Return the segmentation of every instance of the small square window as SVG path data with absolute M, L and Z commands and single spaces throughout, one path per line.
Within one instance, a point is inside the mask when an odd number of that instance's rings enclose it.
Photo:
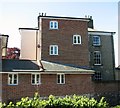
M 31 77 L 31 81 L 32 85 L 36 85 L 40 84 L 40 74 L 32 74 Z
M 18 74 L 8 74 L 8 84 L 11 85 L 18 85 Z
M 50 21 L 50 29 L 58 29 L 58 22 L 56 21 Z
M 57 84 L 65 84 L 65 74 L 57 74 Z
M 94 76 L 94 80 L 98 80 L 96 81 L 102 80 L 102 76 L 100 72 L 95 72 Z
M 96 46 L 100 46 L 100 36 L 93 36 L 93 45 Z
M 73 35 L 73 44 L 81 44 L 81 36 L 79 35 Z
M 58 45 L 50 45 L 50 52 L 49 50 L 50 54 L 51 55 L 58 55 Z

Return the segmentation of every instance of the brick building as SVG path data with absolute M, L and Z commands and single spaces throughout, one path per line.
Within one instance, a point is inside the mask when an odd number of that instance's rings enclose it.
M 1 101 L 6 102 L 10 101 L 10 100 L 14 101 L 18 100 L 22 97 L 27 96 L 32 97 L 36 91 L 43 97 L 52 94 L 56 96 L 60 96 L 71 95 L 75 94 L 80 95 L 86 94 L 88 95 L 97 93 L 97 85 L 92 79 L 94 74 L 97 69 L 96 66 L 92 65 L 94 63 L 93 58 L 92 52 L 94 48 L 92 48 L 92 40 L 90 41 L 90 37 L 92 32 L 87 28 L 93 29 L 93 20 L 90 18 L 81 18 L 65 17 L 51 16 L 47 16 L 39 15 L 38 18 L 38 28 L 19 28 L 21 36 L 21 53 L 20 60 L 3 60 L 2 71 L 1 76 L 2 74 L 2 87 L 1 91 L 2 93 L 1 97 Z M 94 59 L 99 62 L 101 60 L 99 56 L 95 56 L 98 58 Z M 104 84 L 101 84 L 98 86 L 104 88 Z M 110 76 L 113 75 L 111 69 Z M 109 56 L 112 60 L 113 55 Z M 112 89 L 111 92 L 116 90 L 118 89 Z M 105 46 L 102 44 L 102 49 Z M 115 61 L 109 61 L 113 63 Z M 104 72 L 101 69 L 100 72 Z M 111 77 L 110 81 L 113 78 Z M 101 56 L 104 57 L 106 56 Z
M 47 96 L 51 94 L 58 96 L 61 96 L 77 94 L 81 95 L 82 94 L 86 94 L 93 93 L 94 91 L 93 83 L 92 81 L 92 77 L 91 77 L 94 73 L 94 71 L 89 69 L 89 63 L 88 56 L 89 52 L 88 47 L 88 23 L 89 19 L 85 18 L 60 17 L 43 16 L 39 16 L 38 19 L 38 27 L 37 29 L 31 28 L 20 28 L 21 40 L 21 55 L 20 60 L 3 60 L 2 71 L 2 100 L 3 102 L 18 100 L 22 97 L 27 96 L 32 97 L 36 91 L 42 96 Z

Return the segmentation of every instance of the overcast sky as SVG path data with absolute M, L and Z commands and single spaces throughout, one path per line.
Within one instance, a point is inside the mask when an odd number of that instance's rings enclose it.
M 8 46 L 11 47 L 16 47 L 20 48 L 20 34 L 18 28 L 28 27 L 32 27 L 33 28 L 37 27 L 37 18 L 40 12 L 41 13 L 45 13 L 50 16 L 59 16 L 74 17 L 78 17 L 82 18 L 86 16 L 84 15 L 89 15 L 93 17 L 95 29 L 105 31 L 116 32 L 115 36 L 114 34 L 115 51 L 116 63 L 116 67 L 118 64 L 118 3 L 117 1 L 119 0 L 106 0 L 106 2 L 105 2 L 101 0 L 101 2 L 98 0 L 100 2 L 96 2 L 94 1 L 88 2 L 88 0 L 84 0 L 84 2 L 79 0 L 74 0 L 63 2 L 63 0 L 57 2 L 53 2 L 56 0 L 52 0 L 48 2 L 48 0 L 44 0 L 44 2 L 39 0 L 30 0 L 32 1 L 24 0 L 17 1 L 15 0 L 2 0 L 2 2 L 0 4 L 0 33 L 3 34 L 9 35 L 9 39 Z

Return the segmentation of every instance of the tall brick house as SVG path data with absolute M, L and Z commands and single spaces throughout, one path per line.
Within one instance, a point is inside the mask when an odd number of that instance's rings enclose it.
M 27 96 L 32 97 L 36 91 L 41 95 L 39 96 L 45 97 L 51 94 L 58 96 L 72 95 L 74 94 L 81 95 L 85 94 L 86 95 L 101 93 L 102 94 L 106 93 L 106 91 L 112 92 L 118 90 L 117 87 L 118 84 L 114 85 L 114 83 L 110 83 L 108 84 L 100 82 L 93 82 L 92 78 L 96 78 L 98 80 L 114 80 L 114 57 L 113 40 L 113 36 L 114 32 L 96 31 L 94 27 L 92 18 L 83 18 L 65 17 L 51 16 L 47 16 L 40 15 L 38 18 L 38 28 L 19 28 L 21 36 L 21 54 L 20 59 L 12 60 L 6 60 L 8 59 L 2 61 L 2 71 L 0 75 L 2 76 L 2 86 L 0 91 L 1 93 L 0 97 L 2 102 L 16 101 L 23 97 Z M 109 54 L 106 54 L 108 50 Z
M 19 29 L 21 36 L 21 56 L 19 60 L 3 60 L 2 64 L 2 87 L 1 91 L 2 93 L 1 97 L 1 101 L 6 102 L 12 101 L 16 101 L 23 97 L 27 96 L 32 97 L 36 91 L 41 95 L 39 96 L 47 96 L 51 94 L 58 96 L 72 95 L 75 94 L 81 95 L 84 94 L 88 94 L 88 95 L 94 92 L 94 88 L 92 80 L 92 76 L 95 72 L 89 68 L 89 63 L 88 30 L 88 26 L 89 18 L 80 18 L 66 17 L 44 16 L 38 16 L 38 28 L 19 28 Z
M 22 28 L 20 28 L 20 30 L 22 37 L 21 57 L 21 59 L 31 59 L 44 60 L 61 63 L 74 65 L 79 66 L 89 66 L 88 56 L 89 52 L 88 47 L 88 23 L 89 19 L 88 19 L 65 17 L 39 16 L 38 19 L 38 29 Z M 28 55 L 28 54 L 32 49 L 33 53 L 32 53 Z M 25 42 L 27 39 L 29 39 L 29 41 Z

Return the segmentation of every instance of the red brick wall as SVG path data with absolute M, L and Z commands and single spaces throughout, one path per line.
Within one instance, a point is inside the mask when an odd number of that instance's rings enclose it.
M 19 74 L 19 84 L 15 86 L 16 85 L 8 85 L 8 76 L 7 74 L 3 74 L 2 79 L 2 100 L 3 102 L 7 102 L 11 100 L 14 101 L 18 100 L 22 97 L 27 97 L 25 96 L 33 97 L 34 93 L 37 91 L 39 92 L 40 96 L 45 96 L 45 97 L 50 95 L 51 94 L 58 96 L 72 95 L 75 94 L 80 95 L 84 94 L 88 94 L 95 97 L 99 99 L 103 96 L 106 97 L 106 98 L 110 104 L 114 105 L 117 100 L 120 99 L 120 80 L 118 83 L 117 81 L 111 82 L 93 82 L 91 79 L 91 75 L 82 75 L 78 74 L 74 75 L 70 74 L 64 75 L 66 76 L 65 83 L 66 84 L 57 84 L 56 75 L 54 74 L 42 74 L 41 77 L 42 82 L 39 86 L 33 85 L 31 85 L 31 74 Z
M 31 74 L 19 74 L 19 81 L 18 85 L 8 85 L 7 82 L 8 75 L 6 74 L 4 74 L 3 77 L 3 101 L 8 102 L 6 101 L 13 100 L 17 100 L 21 98 L 22 97 L 27 97 L 25 96 L 33 97 L 34 93 L 37 91 L 39 91 L 40 96 L 49 96 L 51 94 L 58 96 L 72 95 L 75 94 L 86 94 L 93 93 L 94 91 L 93 85 L 91 79 L 91 75 L 82 75 L 78 74 L 74 75 L 65 75 L 66 79 L 66 83 L 64 84 L 57 84 L 56 76 L 55 74 L 51 74 L 47 75 L 48 74 L 42 74 L 41 77 L 42 82 L 39 86 L 33 85 L 31 85 Z
M 42 48 L 41 53 L 42 51 L 41 59 L 51 61 L 60 62 L 64 63 L 77 65 L 82 66 L 87 66 L 89 65 L 88 58 L 88 37 L 87 26 L 87 22 L 78 20 L 70 20 L 56 19 L 53 21 L 58 21 L 59 26 L 58 29 L 59 30 L 50 30 L 49 27 L 49 21 L 54 20 L 52 19 L 42 19 L 42 24 L 41 22 L 42 30 L 41 28 L 42 44 Z M 59 55 L 57 56 L 49 55 L 49 46 L 52 45 L 58 45 L 59 49 Z M 73 45 L 73 35 L 76 35 L 74 34 L 81 35 L 82 40 L 82 44 L 80 45 Z

